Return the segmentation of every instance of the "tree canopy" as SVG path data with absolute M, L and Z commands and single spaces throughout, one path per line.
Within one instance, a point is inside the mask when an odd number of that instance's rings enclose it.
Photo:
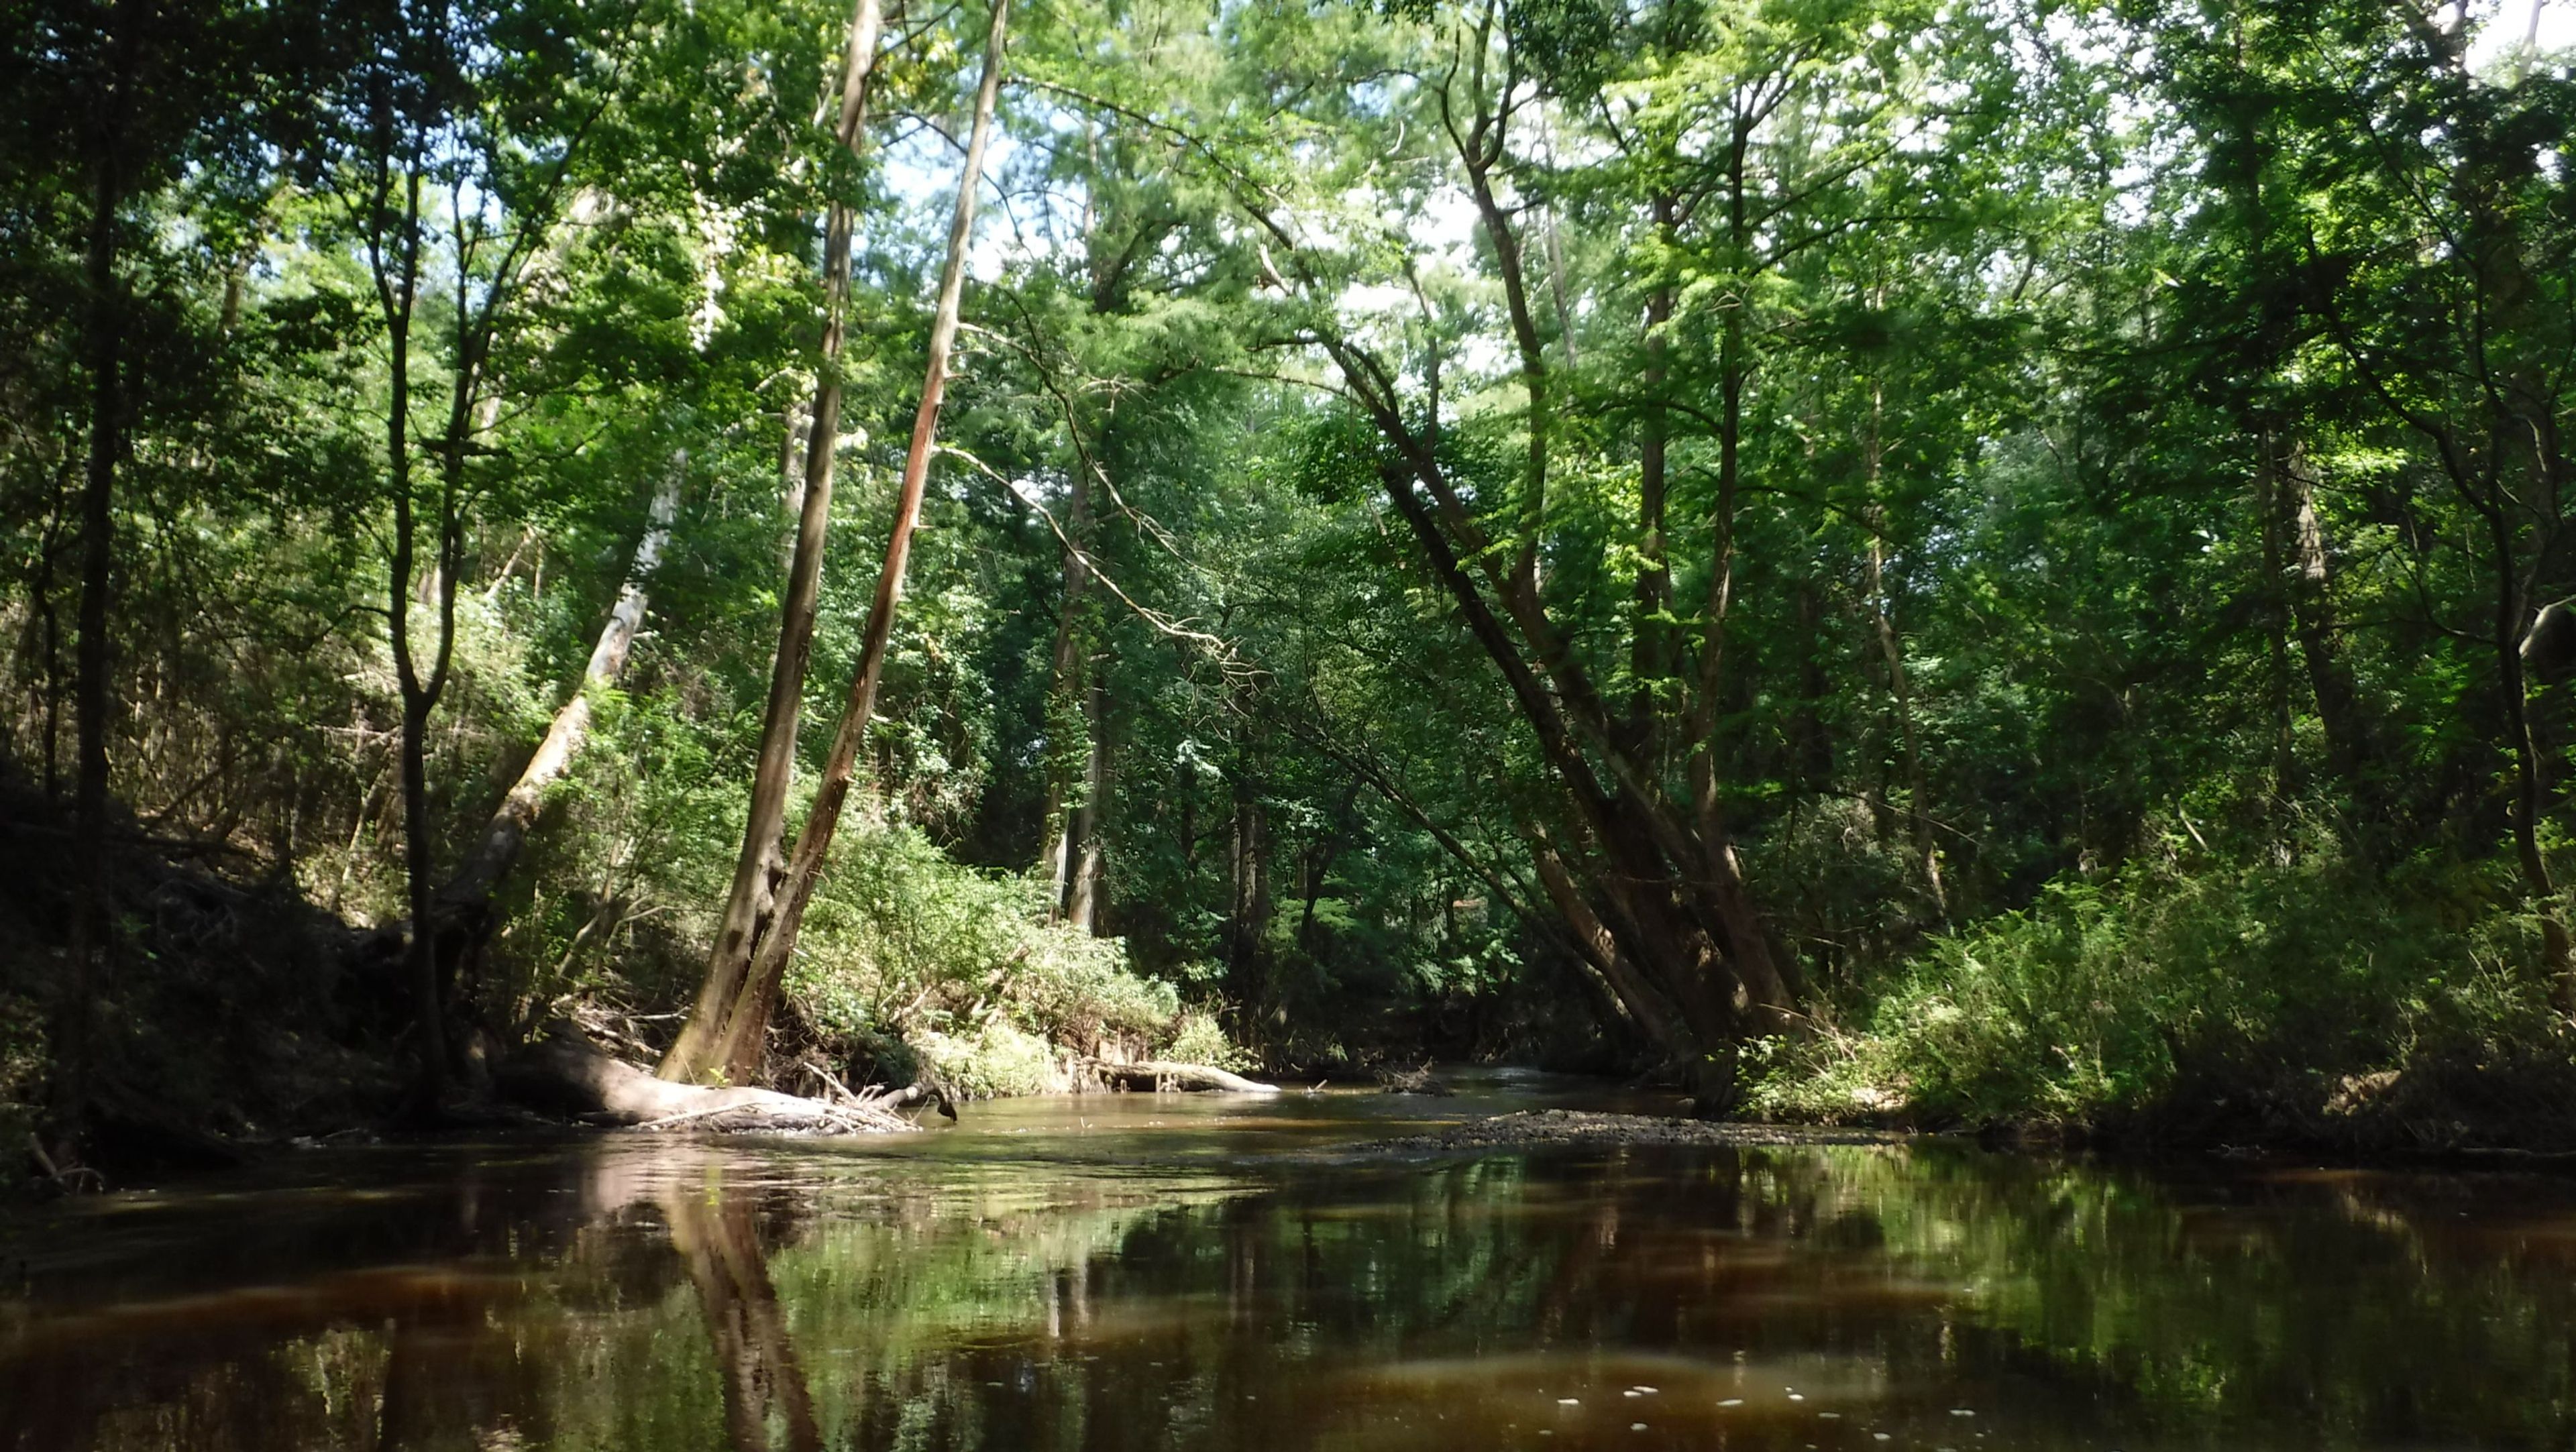
M 2567 431 L 2576 410 L 2576 64 L 2535 5 L 2007 0 L 1038 0 L 945 8 L 728 0 L 38 0 L 0 21 L 0 579 L 9 689 L 0 734 L 29 879 L 1 985 L 0 1098 L 74 1116 L 115 1081 L 216 1069 L 283 1024 L 403 1071 L 417 1108 L 566 1014 L 693 1079 L 946 1073 L 970 1093 L 1040 1088 L 1099 1054 L 1308 1065 L 1496 1055 L 1661 1074 L 1718 1111 L 2479 1136 L 2478 1103 L 2576 1104 L 2569 888 L 2576 604 Z M 227 981 L 155 909 L 143 857 L 353 925 L 322 960 Z M 194 1051 L 164 1041 L 211 994 L 243 1021 Z M 290 1121 L 312 1102 L 273 1085 L 243 1115 Z

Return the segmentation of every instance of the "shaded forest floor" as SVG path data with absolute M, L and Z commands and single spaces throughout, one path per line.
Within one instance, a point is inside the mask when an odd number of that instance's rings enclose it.
M 91 1156 L 131 1177 L 227 1163 L 242 1144 L 333 1132 L 382 1119 L 396 1104 L 407 1019 L 397 935 L 358 929 L 309 902 L 291 881 L 234 875 L 191 844 L 161 840 L 121 813 L 110 832 L 108 884 L 115 942 L 95 989 L 86 1095 Z M 67 971 L 73 898 L 70 811 L 17 775 L 0 773 L 0 998 L 0 1129 L 16 1172 L 59 1074 L 54 1015 Z

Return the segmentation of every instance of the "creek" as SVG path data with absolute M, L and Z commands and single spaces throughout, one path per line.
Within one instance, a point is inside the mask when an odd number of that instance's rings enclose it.
M 555 1143 L 327 1148 L 172 1190 L 66 1202 L 0 1232 L 0 1447 L 16 1449 L 984 1449 L 1762 1449 L 2565 1448 L 2576 1435 L 2576 1183 L 2551 1178 L 2196 1163 L 2156 1167 L 1987 1152 L 1963 1144 L 1621 1147 L 1385 1156 L 1360 1145 L 1535 1104 L 1662 1109 L 1576 1082 L 1487 1072 L 1443 1100 L 1333 1090 L 1264 1100 L 1141 1094 L 968 1105 L 963 1125 L 887 1140 L 797 1141 L 618 1135 Z

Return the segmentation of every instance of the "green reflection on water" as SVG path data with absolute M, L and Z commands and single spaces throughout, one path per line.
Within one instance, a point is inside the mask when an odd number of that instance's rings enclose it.
M 1229 1152 L 1269 1132 L 1174 1116 L 1149 1101 L 1097 1111 L 1102 1138 L 1045 1123 L 1019 1138 L 925 1138 L 898 1151 L 624 1140 L 533 1152 L 359 1155 L 296 1168 L 305 1180 L 76 1210 L 20 1233 L 26 1291 L 0 1301 L 0 1445 L 21 1448 L 1038 1448 L 1750 1447 L 1807 1448 L 2566 1446 L 2571 1435 L 2576 1190 L 2554 1181 L 2332 1173 L 2111 1170 L 1938 1147 L 1582 1152 L 1394 1164 Z

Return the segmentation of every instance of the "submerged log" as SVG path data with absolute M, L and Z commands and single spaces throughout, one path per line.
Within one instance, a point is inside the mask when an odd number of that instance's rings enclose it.
M 558 1035 L 528 1049 L 504 1066 L 497 1083 L 505 1094 L 532 1107 L 597 1123 L 645 1129 L 698 1128 L 744 1132 L 863 1133 L 909 1132 L 918 1127 L 881 1103 L 837 1103 L 749 1087 L 707 1087 L 662 1080 L 581 1040 Z
M 1448 1084 L 1433 1073 L 1429 1063 L 1412 1068 L 1379 1068 L 1375 1075 L 1380 1088 L 1389 1093 L 1441 1097 L 1451 1096 L 1454 1091 Z
M 1118 1063 L 1091 1058 L 1084 1064 L 1104 1081 L 1157 1090 L 1173 1088 L 1265 1095 L 1274 1095 L 1281 1092 L 1276 1086 L 1262 1083 L 1211 1066 L 1165 1061 Z

